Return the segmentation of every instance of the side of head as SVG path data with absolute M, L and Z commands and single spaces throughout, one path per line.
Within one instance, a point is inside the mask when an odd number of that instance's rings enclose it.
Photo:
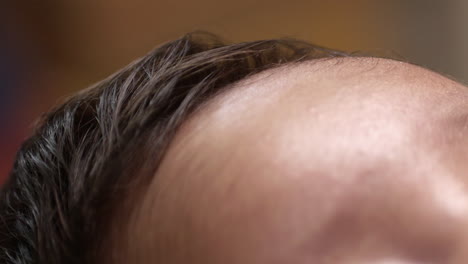
M 109 257 L 102 257 L 108 239 L 119 221 L 126 222 L 116 216 L 124 216 L 127 208 L 132 207 L 132 201 L 151 179 L 177 129 L 200 106 L 235 82 L 267 69 L 290 63 L 313 59 L 347 56 L 343 53 L 329 50 L 294 40 L 272 40 L 226 45 L 212 35 L 201 33 L 193 33 L 159 47 L 147 55 L 100 83 L 75 95 L 45 115 L 32 136 L 26 140 L 19 152 L 8 182 L 2 188 L 0 195 L 0 259 L 2 263 L 20 264 L 35 263 L 92 263 Z

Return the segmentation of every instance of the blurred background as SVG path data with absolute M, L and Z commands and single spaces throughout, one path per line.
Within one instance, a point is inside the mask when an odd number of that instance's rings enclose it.
M 147 52 L 160 43 L 174 39 L 189 31 L 206 30 L 217 34 L 229 41 L 236 42 L 281 37 L 293 37 L 303 39 L 324 46 L 350 51 L 361 51 L 405 59 L 451 76 L 464 83 L 468 82 L 468 1 L 462 0 L 295 0 L 255 0 L 93 0 L 67 1 L 57 0 L 5 0 L 0 5 L 0 182 L 6 178 L 11 167 L 15 153 L 21 143 L 29 134 L 34 120 L 42 113 L 66 96 L 99 80 Z

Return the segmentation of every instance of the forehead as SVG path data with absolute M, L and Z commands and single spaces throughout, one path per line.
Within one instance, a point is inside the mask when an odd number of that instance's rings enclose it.
M 275 263 L 280 260 L 284 263 L 303 263 L 329 257 L 343 258 L 349 263 L 363 256 L 368 259 L 398 255 L 424 259 L 431 249 L 437 249 L 441 258 L 460 237 L 457 233 L 467 212 L 468 199 L 464 189 L 468 167 L 463 160 L 468 154 L 468 147 L 463 135 L 467 112 L 465 87 L 426 69 L 400 62 L 371 58 L 348 58 L 314 61 L 273 69 L 237 83 L 199 109 L 180 129 L 166 156 L 142 206 L 148 215 L 140 215 L 140 220 L 157 227 L 157 234 L 167 233 L 167 240 L 175 239 L 170 233 L 184 232 L 183 238 L 179 238 L 180 246 L 190 248 L 187 254 L 197 258 L 206 258 L 204 263 L 221 263 L 223 259 L 231 259 L 233 263 Z M 452 224 L 440 233 L 430 231 L 442 223 Z M 393 218 L 399 227 L 381 219 Z
M 466 87 L 433 72 L 407 63 L 375 58 L 338 58 L 292 65 L 268 71 L 238 83 L 200 109 L 182 128 L 172 147 L 175 153 L 183 153 L 188 149 L 201 150 L 215 158 L 227 155 L 231 161 L 236 152 L 244 151 L 254 156 L 253 163 L 265 157 L 271 162 L 284 160 L 289 166 L 297 163 L 299 168 L 309 164 L 317 170 L 322 165 L 326 166 L 351 163 L 347 165 L 381 164 L 367 159 L 381 162 L 392 159 L 397 149 L 401 159 L 400 165 L 405 166 L 403 154 L 415 156 L 417 151 L 426 152 L 435 148 L 454 151 L 454 145 L 461 146 L 457 139 L 465 128 L 468 108 Z M 219 164 L 210 159 L 210 165 Z M 411 158 L 413 168 L 415 160 Z M 226 165 L 220 161 L 220 166 Z M 433 155 L 442 155 L 438 152 Z

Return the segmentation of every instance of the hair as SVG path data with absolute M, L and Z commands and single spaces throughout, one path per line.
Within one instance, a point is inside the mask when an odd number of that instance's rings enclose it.
M 331 50 L 293 39 L 274 39 L 227 45 L 216 36 L 202 32 L 194 32 L 160 46 L 108 78 L 74 95 L 42 117 L 31 137 L 26 140 L 17 154 L 16 160 L 8 180 L 0 191 L 0 262 L 15 264 L 44 263 L 53 264 L 93 263 L 97 260 L 100 246 L 107 236 L 116 201 L 121 201 L 153 176 L 167 147 L 181 123 L 202 104 L 223 91 L 228 85 L 264 70 L 291 63 L 314 59 L 349 56 L 347 53 Z

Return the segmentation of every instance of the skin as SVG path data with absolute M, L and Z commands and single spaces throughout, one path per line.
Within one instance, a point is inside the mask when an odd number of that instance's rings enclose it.
M 178 132 L 148 190 L 131 215 L 123 245 L 117 253 L 125 263 L 140 263 L 307 264 L 465 264 L 468 259 L 468 88 L 436 73 L 407 63 L 375 58 L 342 58 L 311 61 L 269 70 L 237 83 L 199 109 Z

